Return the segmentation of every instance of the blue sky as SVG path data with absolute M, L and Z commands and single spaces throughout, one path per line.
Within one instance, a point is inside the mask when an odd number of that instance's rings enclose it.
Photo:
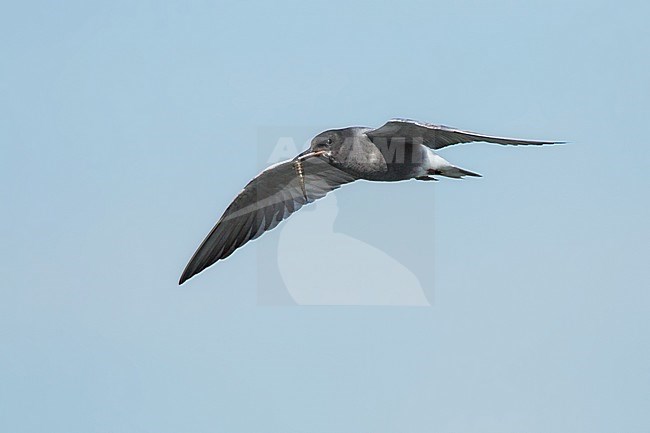
M 406 2 L 386 4 L 343 2 L 216 3 L 212 2 L 26 2 L 5 3 L 0 14 L 0 224 L 3 242 L 0 251 L 0 430 L 10 432 L 442 432 L 646 432 L 650 426 L 650 336 L 648 166 L 650 151 L 645 138 L 650 96 L 648 6 L 640 2 Z M 190 255 L 237 191 L 256 173 L 277 142 L 260 139 L 269 128 L 303 140 L 325 128 L 353 125 L 379 126 L 390 117 L 406 117 L 500 135 L 570 141 L 563 147 L 525 149 L 475 144 L 446 149 L 442 156 L 485 177 L 477 180 L 349 185 L 336 196 L 338 211 L 334 229 L 384 251 L 411 268 L 431 297 L 431 308 L 263 306 L 258 300 L 268 284 L 255 270 L 271 262 L 283 229 L 275 230 L 179 288 L 176 282 Z M 403 222 L 411 231 L 406 240 L 390 227 Z M 318 208 L 304 216 L 317 218 Z

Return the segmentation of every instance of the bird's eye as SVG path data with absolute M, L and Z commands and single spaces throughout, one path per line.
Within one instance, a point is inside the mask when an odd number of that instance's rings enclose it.
M 332 143 L 332 139 L 330 138 L 328 138 L 326 142 L 328 145 Z

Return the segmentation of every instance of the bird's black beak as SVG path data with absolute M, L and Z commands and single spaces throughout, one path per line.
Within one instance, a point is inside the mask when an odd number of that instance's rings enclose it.
M 294 161 L 301 159 L 301 160 L 309 157 L 308 155 L 314 152 L 310 149 L 307 149 L 296 156 L 293 160 Z
M 325 151 L 314 151 L 310 149 L 307 149 L 307 150 L 297 155 L 293 160 L 294 161 L 303 161 L 310 158 L 325 155 L 328 153 Z

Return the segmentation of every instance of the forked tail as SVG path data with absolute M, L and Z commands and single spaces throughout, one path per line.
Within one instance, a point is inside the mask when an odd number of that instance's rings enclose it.
M 465 176 L 481 177 L 481 175 L 453 165 L 439 155 L 429 149 L 426 156 L 428 157 L 427 164 L 427 175 L 439 175 L 459 179 Z
M 440 167 L 434 170 L 429 170 L 429 174 L 436 175 L 446 176 L 447 177 L 459 179 L 465 176 L 480 177 L 483 176 L 479 174 L 462 168 L 451 165 L 448 166 Z

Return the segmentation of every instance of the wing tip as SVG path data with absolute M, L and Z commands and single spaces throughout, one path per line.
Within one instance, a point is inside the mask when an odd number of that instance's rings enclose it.
M 186 267 L 181 276 L 179 279 L 178 284 L 179 286 L 186 282 L 188 280 L 192 278 L 206 268 L 199 269 L 195 267 L 190 267 L 191 261 Z
M 540 146 L 554 146 L 558 145 L 559 146 L 569 144 L 569 142 L 565 141 L 537 141 L 532 144 L 534 144 Z
M 179 287 L 181 285 L 192 277 L 195 274 L 190 275 L 189 273 L 185 272 L 181 275 L 181 276 L 178 282 Z

